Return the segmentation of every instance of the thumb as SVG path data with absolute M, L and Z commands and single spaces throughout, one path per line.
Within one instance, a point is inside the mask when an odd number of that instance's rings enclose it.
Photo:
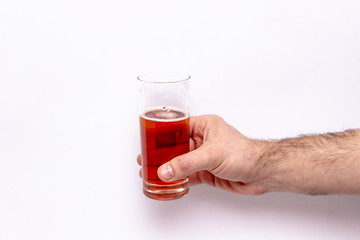
M 168 162 L 164 164 L 159 167 L 157 172 L 160 179 L 165 182 L 178 180 L 188 176 L 196 172 L 203 170 L 210 170 L 216 168 L 217 165 L 216 160 L 216 151 L 212 151 L 207 147 L 203 146 L 195 150 L 185 154 L 179 156 L 174 158 Z

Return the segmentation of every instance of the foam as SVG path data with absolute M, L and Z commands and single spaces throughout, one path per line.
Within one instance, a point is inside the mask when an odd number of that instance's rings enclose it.
M 184 120 L 190 117 L 189 113 L 187 113 L 182 110 L 177 108 L 167 107 L 158 107 L 154 108 L 148 109 L 146 111 L 141 114 L 140 115 L 141 118 L 153 121 L 162 122 L 174 122 Z M 162 118 L 149 117 L 145 115 L 145 114 L 149 112 L 152 112 L 155 111 L 157 116 L 161 117 Z M 176 118 L 177 115 L 176 112 L 179 112 L 183 114 L 185 116 L 178 118 Z

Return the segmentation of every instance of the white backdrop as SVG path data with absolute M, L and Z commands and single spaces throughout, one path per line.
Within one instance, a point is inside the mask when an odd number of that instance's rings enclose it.
M 256 197 L 236 195 L 204 186 L 193 187 L 187 196 L 177 201 L 159 202 L 144 197 L 135 159 L 140 150 L 137 110 L 137 75 L 145 72 L 174 70 L 190 74 L 192 78 L 192 115 L 212 113 L 220 115 L 247 136 L 262 139 L 290 137 L 305 133 L 336 131 L 359 127 L 360 47 L 360 1 L 342 1 L 316 0 L 294 1 L 282 0 L 222 1 L 116 0 L 91 1 L 79 0 L 49 1 L 1 0 L 0 5 L 0 240 L 29 239 L 299 239 L 358 239 L 360 232 L 360 196 L 310 196 L 282 193 L 271 193 Z

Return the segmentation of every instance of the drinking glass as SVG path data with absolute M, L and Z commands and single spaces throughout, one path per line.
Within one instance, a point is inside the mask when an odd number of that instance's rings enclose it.
M 177 73 L 150 73 L 138 76 L 139 90 L 139 114 L 140 126 L 143 191 L 145 195 L 153 199 L 162 200 L 169 200 L 179 198 L 188 193 L 189 189 L 188 177 L 172 182 L 164 182 L 159 179 L 157 172 L 159 166 L 180 155 L 189 152 L 190 129 L 189 98 L 189 84 L 190 76 L 185 74 Z

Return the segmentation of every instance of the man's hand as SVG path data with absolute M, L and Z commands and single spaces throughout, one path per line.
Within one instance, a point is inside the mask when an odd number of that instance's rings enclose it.
M 250 139 L 244 136 L 234 128 L 228 124 L 220 117 L 213 115 L 204 116 L 191 117 L 190 124 L 191 139 L 190 140 L 190 152 L 186 154 L 176 157 L 167 163 L 159 167 L 158 172 L 159 178 L 164 181 L 174 181 L 189 176 L 191 185 L 203 183 L 232 192 L 243 194 L 262 194 L 267 190 L 260 184 L 264 175 L 261 174 L 256 161 L 262 149 L 267 144 L 264 142 Z M 139 154 L 137 163 L 141 164 L 141 158 Z

